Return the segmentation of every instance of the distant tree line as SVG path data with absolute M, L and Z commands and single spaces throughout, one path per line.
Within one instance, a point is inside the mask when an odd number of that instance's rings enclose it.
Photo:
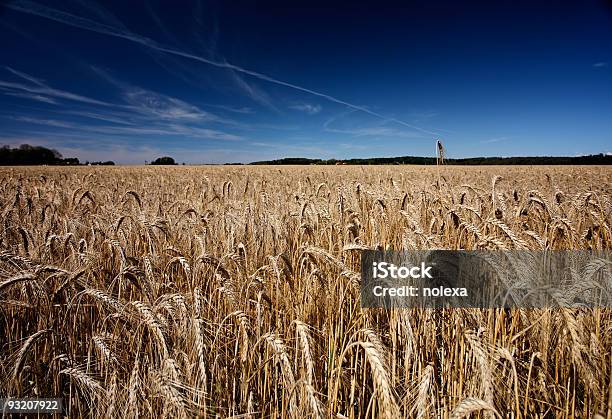
M 79 165 L 79 160 L 76 158 L 65 158 L 56 150 L 38 146 L 32 146 L 27 144 L 23 144 L 18 147 L 14 148 L 7 146 L 0 147 L 0 165 Z
M 23 144 L 17 147 L 13 148 L 5 146 L 0 147 L 0 165 L 79 165 L 81 164 L 78 158 L 64 158 L 61 153 L 56 150 L 40 146 L 34 146 L 27 144 Z M 86 162 L 85 165 L 114 165 L 114 161 L 97 161 L 95 162 Z
M 7 146 L 0 146 L 0 165 L 79 165 L 81 164 L 78 158 L 64 158 L 59 151 L 40 146 L 34 146 L 27 144 L 23 144 L 14 148 Z M 172 157 L 164 156 L 156 159 L 149 164 L 153 165 L 178 165 Z M 87 161 L 83 165 L 108 166 L 115 165 L 115 162 L 110 161 L 95 161 L 91 162 Z
M 612 155 L 600 153 L 601 154 L 571 157 L 479 157 L 455 159 L 449 158 L 445 159 L 445 163 L 449 165 L 612 165 Z M 23 144 L 15 148 L 4 146 L 0 147 L 0 165 L 80 165 L 79 158 L 65 158 L 56 150 L 38 146 Z M 251 165 L 335 165 L 339 164 L 356 165 L 397 165 L 401 164 L 416 165 L 435 165 L 437 160 L 433 157 L 405 156 L 401 157 L 373 158 L 340 160 L 334 159 L 313 159 L 296 157 L 273 160 L 252 162 Z M 153 165 L 178 165 L 172 157 L 164 156 L 156 159 L 149 164 Z M 114 165 L 114 161 L 97 161 L 85 164 L 97 165 Z
M 452 165 L 612 165 L 612 155 L 602 154 L 571 157 L 554 157 L 550 156 L 538 157 L 481 157 L 454 159 L 449 158 L 445 159 L 445 164 Z M 286 158 L 275 160 L 253 162 L 252 165 L 333 165 L 339 164 L 356 165 L 389 165 L 398 164 L 421 165 L 436 165 L 436 159 L 432 157 L 404 156 L 402 157 L 351 159 L 343 160 L 331 159 L 327 160 L 302 158 Z

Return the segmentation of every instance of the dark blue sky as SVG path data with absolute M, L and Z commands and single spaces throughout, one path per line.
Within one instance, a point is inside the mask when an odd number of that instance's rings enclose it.
M 219 1 L 215 2 L 96 2 L 85 0 L 38 2 L 19 0 L 0 3 L 0 144 L 34 144 L 52 147 L 83 160 L 113 160 L 120 163 L 142 163 L 164 154 L 188 163 L 242 162 L 291 156 L 335 158 L 434 154 L 435 138 L 442 138 L 451 157 L 533 155 L 574 155 L 612 152 L 612 4 L 604 1 L 547 2 L 529 1 L 496 1 L 310 2 Z

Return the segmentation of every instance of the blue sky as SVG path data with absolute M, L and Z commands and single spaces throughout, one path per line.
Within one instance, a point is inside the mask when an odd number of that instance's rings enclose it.
M 204 1 L 178 7 L 166 2 L 95 2 L 87 0 L 40 2 L 17 0 L 0 3 L 0 144 L 16 145 L 26 143 L 51 147 L 82 160 L 111 160 L 127 164 L 140 164 L 166 154 L 184 163 L 247 162 L 281 157 L 344 158 L 434 154 L 435 139 L 442 138 L 450 157 L 540 155 L 575 155 L 612 152 L 612 8 L 609 1 L 541 2 L 536 1 L 454 2 L 447 1 L 307 2 Z

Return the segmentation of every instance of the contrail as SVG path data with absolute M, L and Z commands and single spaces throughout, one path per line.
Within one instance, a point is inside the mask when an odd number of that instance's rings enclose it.
M 397 119 L 385 116 L 361 106 L 350 103 L 332 96 L 271 77 L 230 63 L 211 60 L 204 57 L 162 45 L 151 39 L 126 30 L 101 23 L 52 8 L 27 0 L 20 0 L 7 3 L 6 7 L 17 11 L 38 16 L 59 22 L 63 24 L 106 35 L 125 39 L 158 51 L 194 60 L 220 68 L 230 69 L 264 81 L 283 86 L 299 91 L 304 92 L 370 115 L 391 122 L 432 135 L 440 135 Z

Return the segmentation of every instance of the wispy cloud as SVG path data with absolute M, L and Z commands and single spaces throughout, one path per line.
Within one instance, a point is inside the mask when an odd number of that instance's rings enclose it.
M 369 148 L 369 146 L 361 144 L 361 145 L 356 144 L 352 143 L 340 143 L 339 145 L 342 149 L 349 150 L 361 150 L 361 151 L 370 149 Z
M 61 100 L 75 101 L 87 106 L 82 109 L 61 109 L 53 108 L 48 111 L 56 114 L 60 118 L 51 118 L 30 113 L 26 115 L 12 115 L 4 116 L 21 124 L 18 132 L 40 138 L 50 134 L 60 134 L 67 138 L 96 134 L 96 138 L 102 135 L 116 137 L 117 141 L 122 141 L 121 137 L 148 136 L 180 137 L 188 139 L 202 139 L 220 141 L 241 141 L 243 137 L 234 133 L 212 128 L 205 125 L 212 124 L 234 124 L 232 121 L 203 110 L 196 106 L 179 99 L 130 85 L 113 78 L 99 69 L 94 69 L 96 73 L 117 87 L 124 103 L 109 103 L 51 87 L 43 80 L 11 68 L 6 70 L 29 82 L 28 84 L 0 81 L 0 90 L 6 94 L 59 105 Z M 29 127 L 33 125 L 49 128 L 53 131 L 34 131 Z
M 53 120 L 49 119 L 42 119 L 30 117 L 22 116 L 13 117 L 14 120 L 27 123 L 34 124 L 43 125 L 61 128 L 74 128 L 74 125 L 64 121 Z
M 603 68 L 608 67 L 608 63 L 606 62 L 597 62 L 592 65 L 595 68 Z
M 511 138 L 507 137 L 503 137 L 503 136 L 501 137 L 496 137 L 485 140 L 480 141 L 481 144 L 485 144 L 501 142 L 505 141 Z
M 360 105 L 354 104 L 333 96 L 298 85 L 226 62 L 217 61 L 161 44 L 151 39 L 132 32 L 124 28 L 94 21 L 83 17 L 68 13 L 27 0 L 17 0 L 9 3 L 5 7 L 21 12 L 39 16 L 78 28 L 128 40 L 143 46 L 162 52 L 208 64 L 216 67 L 230 70 L 278 85 L 313 95 L 384 120 L 398 124 L 431 135 L 439 134 L 395 118 L 386 116 Z
M 110 106 L 110 104 L 105 102 L 90 98 L 80 95 L 65 91 L 47 87 L 29 86 L 24 84 L 8 82 L 0 80 L 0 87 L 3 87 L 11 93 L 15 92 L 22 93 L 22 92 L 54 98 L 71 100 L 90 104 Z
M 204 106 L 209 107 L 211 107 L 224 110 L 230 112 L 240 114 L 254 114 L 255 112 L 252 108 L 248 107 L 234 107 L 225 105 L 213 104 L 204 104 Z
M 135 122 L 132 121 L 132 115 L 127 112 L 113 112 L 109 111 L 103 112 L 99 112 L 87 110 L 59 110 L 58 113 L 96 120 L 114 123 L 124 125 L 135 125 Z
M 214 115 L 202 110 L 195 106 L 187 103 L 179 99 L 160 94 L 152 91 L 139 88 L 132 88 L 124 91 L 124 98 L 129 105 L 137 112 L 150 116 L 168 120 L 214 121 L 219 119 Z
M 22 72 L 17 71 L 8 67 L 4 67 L 10 72 L 17 76 L 30 82 L 32 84 L 27 84 L 0 80 L 0 87 L 5 93 L 13 96 L 21 94 L 23 97 L 32 98 L 40 101 L 40 98 L 62 99 L 84 103 L 92 105 L 111 106 L 113 104 L 63 90 L 53 88 L 39 79 Z
M 278 110 L 273 104 L 268 94 L 264 91 L 253 84 L 246 81 L 240 74 L 240 73 L 230 68 L 230 74 L 233 82 L 250 98 L 257 103 L 274 111 L 278 113 Z
M 420 112 L 414 112 L 410 114 L 411 117 L 419 119 L 426 119 L 433 118 L 439 115 L 439 113 L 435 111 L 424 111 Z
M 5 66 L 5 69 L 17 76 L 36 85 L 43 87 L 46 87 L 46 84 L 44 80 L 38 79 L 34 77 L 20 71 L 14 69 L 8 66 Z
M 102 134 L 110 136 L 119 136 L 123 137 L 144 136 L 185 137 L 189 139 L 204 139 L 226 141 L 241 141 L 243 137 L 235 134 L 213 129 L 194 126 L 183 125 L 174 123 L 162 124 L 143 124 L 139 126 L 111 125 L 95 125 L 61 120 L 31 117 L 29 116 L 17 116 L 8 118 L 24 123 L 45 126 L 55 128 L 65 129 L 68 131 L 53 131 L 53 134 L 60 134 L 66 137 L 96 134 Z M 38 136 L 43 136 L 50 133 L 43 131 L 35 131 L 22 127 L 20 133 Z
M 340 120 L 345 119 L 356 111 L 352 110 L 329 118 L 323 125 L 324 131 L 339 134 L 349 135 L 355 137 L 393 137 L 407 139 L 416 139 L 423 138 L 423 133 L 415 130 L 412 131 L 399 129 L 383 125 L 371 126 L 355 126 L 352 124 L 346 122 L 340 127 L 334 126 L 332 125 L 337 125 Z
M 114 77 L 106 71 L 98 67 L 92 66 L 91 69 L 95 74 L 117 88 L 127 104 L 129 109 L 146 116 L 168 120 L 213 121 L 222 121 L 222 119 L 211 113 L 203 110 L 196 106 L 188 103 L 180 99 L 142 88 L 120 80 Z
M 57 105 L 58 101 L 52 98 L 45 96 L 37 94 L 28 93 L 20 92 L 7 91 L 3 93 L 8 96 L 18 97 L 20 98 L 32 100 L 49 104 Z
M 415 139 L 416 138 L 423 138 L 423 134 L 419 132 L 402 130 L 394 128 L 380 126 L 382 127 L 367 127 L 346 129 L 326 128 L 327 132 L 337 133 L 351 135 L 357 137 L 386 137 L 409 138 Z
M 307 113 L 307 114 L 312 115 L 318 114 L 322 110 L 322 106 L 318 104 L 302 103 L 298 103 L 300 104 L 295 104 L 288 107 L 292 109 Z

